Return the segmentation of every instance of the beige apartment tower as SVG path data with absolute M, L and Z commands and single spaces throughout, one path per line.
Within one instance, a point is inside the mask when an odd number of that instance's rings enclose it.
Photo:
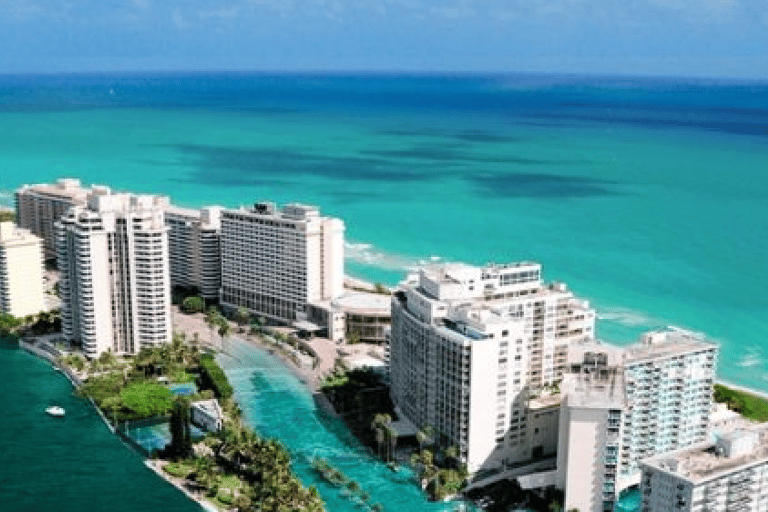
M 43 257 L 41 239 L 24 229 L 17 227 L 11 222 L 2 222 L 0 226 L 0 313 L 6 313 L 18 317 L 37 314 L 45 309 L 43 285 Z
M 25 185 L 15 192 L 16 210 L 16 221 L 19 227 L 27 229 L 43 240 L 44 256 L 47 261 L 56 258 L 54 223 L 58 221 L 67 211 L 71 207 L 77 205 L 84 206 L 87 202 L 88 195 L 95 190 L 105 192 L 109 191 L 103 187 L 83 188 L 79 180 L 66 178 L 58 180 L 55 184 L 47 184 Z
M 389 355 L 392 399 L 403 415 L 419 429 L 429 424 L 438 431 L 443 444 L 457 446 L 471 473 L 555 454 L 558 436 L 552 431 L 546 432 L 529 420 L 542 417 L 541 411 L 530 414 L 534 408 L 532 397 L 560 379 L 565 369 L 569 347 L 573 341 L 592 338 L 594 326 L 594 312 L 587 302 L 576 298 L 560 283 L 545 286 L 540 279 L 541 266 L 535 262 L 477 267 L 457 263 L 427 267 L 404 282 L 392 300 L 392 323 Z
M 225 210 L 221 211 L 221 253 L 222 277 L 220 301 L 223 307 L 233 309 L 241 306 L 247 308 L 251 313 L 282 322 L 306 321 L 310 304 L 335 298 L 343 292 L 344 252 L 343 239 L 344 225 L 340 219 L 321 217 L 316 207 L 290 203 L 279 211 L 273 203 L 259 202 L 252 209 Z
M 101 193 L 97 191 L 89 196 L 87 206 L 75 206 L 56 224 L 58 263 L 61 273 L 60 284 L 63 334 L 68 341 L 81 344 L 87 356 L 93 358 L 106 351 L 118 354 L 135 354 L 143 347 L 156 346 L 171 340 L 170 287 L 167 228 L 163 221 L 163 208 L 168 205 L 164 197 Z

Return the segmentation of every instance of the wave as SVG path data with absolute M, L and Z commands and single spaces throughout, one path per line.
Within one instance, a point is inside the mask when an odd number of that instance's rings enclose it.
M 613 322 L 630 327 L 652 327 L 656 328 L 665 326 L 666 323 L 659 319 L 654 318 L 641 312 L 625 308 L 615 307 L 597 308 L 597 319 L 602 321 Z
M 345 258 L 354 262 L 379 268 L 385 270 L 393 270 L 406 272 L 413 271 L 426 264 L 443 261 L 443 257 L 433 256 L 422 258 L 391 253 L 386 252 L 368 243 L 358 242 L 345 242 Z
M 751 368 L 757 366 L 762 365 L 765 361 L 761 354 L 760 350 L 755 347 L 747 348 L 746 353 L 741 354 L 736 362 L 739 366 L 746 368 Z

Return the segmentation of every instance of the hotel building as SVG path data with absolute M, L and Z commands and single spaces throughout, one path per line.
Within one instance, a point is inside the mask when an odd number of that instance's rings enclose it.
M 219 295 L 221 283 L 220 233 L 221 229 L 221 207 L 210 207 L 197 210 L 167 206 L 164 211 L 166 224 L 169 228 L 168 235 L 170 278 L 172 287 L 198 288 L 202 297 L 206 299 L 216 299 Z
M 73 206 L 56 225 L 58 259 L 62 305 L 62 323 L 64 338 L 71 342 L 81 344 L 86 355 L 92 359 L 107 350 L 117 354 L 135 354 L 143 347 L 171 342 L 170 291 L 167 228 L 163 221 L 163 208 L 168 205 L 166 198 L 154 196 L 138 196 L 95 191 L 88 198 L 87 206 Z
M 641 482 L 642 504 L 641 512 L 763 512 L 768 510 L 768 431 L 764 424 L 747 430 L 738 430 L 718 438 L 716 442 L 707 442 L 640 461 L 642 476 Z
M 46 309 L 44 301 L 43 278 L 43 257 L 41 239 L 24 229 L 17 227 L 11 222 L 1 222 L 0 227 L 0 313 L 6 313 L 18 317 L 24 317 L 28 315 L 35 315 Z
M 392 400 L 404 416 L 418 428 L 430 425 L 435 428 L 444 444 L 456 446 L 471 472 L 527 460 L 554 453 L 557 435 L 549 433 L 553 446 L 533 445 L 535 430 L 527 421 L 531 396 L 561 379 L 566 364 L 569 347 L 574 341 L 592 337 L 595 317 L 587 302 L 575 298 L 563 284 L 544 285 L 540 278 L 541 265 L 532 263 L 477 267 L 461 264 L 446 264 L 425 268 L 402 284 L 392 301 L 392 322 L 389 358 Z
M 252 209 L 225 210 L 221 211 L 221 254 L 222 276 L 220 303 L 226 308 L 246 307 L 251 313 L 279 321 L 291 323 L 307 322 L 311 304 L 333 299 L 343 293 L 344 251 L 343 240 L 344 224 L 338 219 L 320 216 L 316 207 L 290 203 L 279 211 L 273 203 L 259 202 Z
M 706 441 L 712 405 L 712 390 L 718 346 L 683 331 L 671 330 L 648 333 L 642 336 L 639 343 L 622 350 L 593 343 L 574 348 L 575 361 L 564 381 L 563 390 L 566 396 L 561 411 L 558 456 L 558 486 L 565 490 L 565 509 L 576 508 L 586 512 L 612 511 L 620 491 L 640 483 L 640 459 Z
M 25 185 L 15 192 L 16 212 L 16 221 L 19 227 L 27 229 L 43 240 L 44 256 L 46 260 L 56 259 L 56 254 L 54 225 L 67 211 L 71 207 L 76 205 L 85 206 L 88 195 L 95 190 L 108 191 L 102 187 L 83 188 L 79 180 L 75 179 L 60 179 L 54 184 L 47 184 Z

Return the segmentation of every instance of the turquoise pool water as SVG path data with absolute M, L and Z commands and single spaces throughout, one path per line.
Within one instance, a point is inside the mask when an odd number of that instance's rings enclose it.
M 458 503 L 429 503 L 418 487 L 410 470 L 403 468 L 394 473 L 384 464 L 369 455 L 368 451 L 353 438 L 344 424 L 316 407 L 311 390 L 277 359 L 269 354 L 243 342 L 233 340 L 231 347 L 232 356 L 218 356 L 219 360 L 235 390 L 235 396 L 249 424 L 262 435 L 280 439 L 292 454 L 292 467 L 304 485 L 316 485 L 327 506 L 327 510 L 334 512 L 360 512 L 360 506 L 342 496 L 338 489 L 327 484 L 316 476 L 309 465 L 312 457 L 323 457 L 349 477 L 358 482 L 361 487 L 371 495 L 370 503 L 381 503 L 387 512 L 412 511 L 451 511 L 457 509 Z M 468 505 L 467 511 L 478 510 Z
M 177 396 L 189 396 L 194 394 L 198 392 L 197 386 L 193 383 L 188 383 L 184 384 L 174 384 L 169 386 L 170 391 Z
M 638 489 L 635 488 L 623 493 L 618 503 L 617 502 L 616 512 L 639 512 L 641 505 L 641 495 Z
M 122 430 L 127 436 L 144 449 L 148 453 L 165 448 L 171 441 L 171 435 L 168 421 L 154 424 L 134 426 L 129 424 Z M 205 436 L 205 432 L 191 424 L 190 429 L 192 439 L 199 439 Z

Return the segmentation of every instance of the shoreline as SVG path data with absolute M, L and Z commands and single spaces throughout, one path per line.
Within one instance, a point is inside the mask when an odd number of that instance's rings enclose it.
M 203 498 L 199 498 L 193 495 L 182 486 L 173 480 L 172 476 L 167 474 L 160 468 L 156 467 L 158 460 L 146 458 L 125 442 L 117 432 L 106 417 L 104 413 L 93 400 L 90 396 L 88 401 L 112 434 L 128 449 L 142 458 L 145 466 L 149 468 L 163 480 L 169 483 L 179 490 L 189 499 L 198 505 L 207 512 L 220 512 L 220 509 Z M 75 389 L 79 389 L 82 385 L 82 380 L 72 374 L 70 369 L 66 365 L 62 365 L 54 356 L 38 348 L 34 344 L 19 338 L 19 348 L 28 353 L 52 364 L 51 368 L 54 372 L 63 374 Z M 56 372 L 57 367 L 60 371 Z
M 745 393 L 750 394 L 767 401 L 768 403 L 768 392 L 753 389 L 748 387 L 735 384 L 726 380 L 720 379 L 716 379 L 714 384 L 719 384 L 732 389 Z
M 273 356 L 304 385 L 312 394 L 316 406 L 335 418 L 343 420 L 325 395 L 320 389 L 320 383 L 315 373 L 299 366 L 278 348 L 260 341 L 257 336 L 248 335 L 247 339 L 242 337 L 234 336 L 232 338 L 242 343 L 263 351 Z

